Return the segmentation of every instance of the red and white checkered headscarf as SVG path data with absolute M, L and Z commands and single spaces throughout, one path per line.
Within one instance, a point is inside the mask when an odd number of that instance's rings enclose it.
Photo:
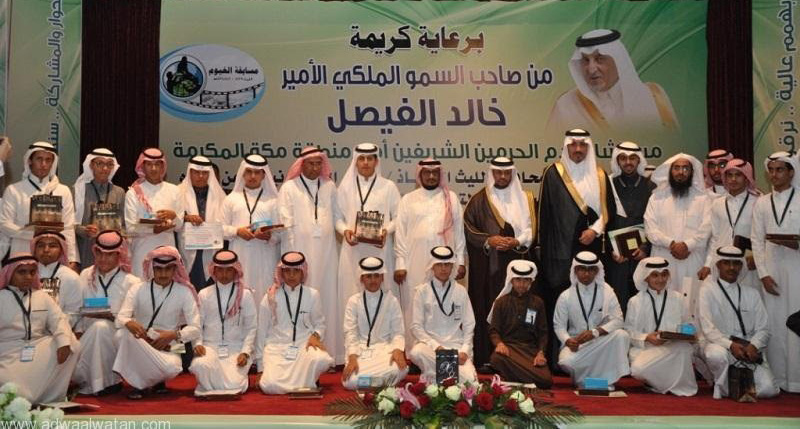
M 173 281 L 185 285 L 192 293 L 196 302 L 199 307 L 199 298 L 196 290 L 191 282 L 179 252 L 174 246 L 160 246 L 147 253 L 143 263 L 143 278 L 146 280 L 151 280 L 154 278 L 153 267 L 164 267 L 172 265 L 176 265 L 175 273 L 173 276 Z
M 14 273 L 19 266 L 26 265 L 31 265 L 38 266 L 38 262 L 30 253 L 16 253 L 10 257 L 0 271 L 0 291 L 8 286 L 9 286 Z M 40 289 L 41 285 L 37 269 L 34 273 L 34 281 L 31 289 Z
M 286 177 L 286 181 L 291 180 L 299 176 L 302 172 L 302 165 L 305 160 L 315 157 L 318 157 L 322 159 L 322 169 L 319 177 L 323 181 L 330 181 L 331 179 L 332 170 L 330 164 L 327 154 L 322 150 L 316 147 L 308 146 L 303 149 L 300 155 L 289 169 Z
M 135 169 L 138 178 L 131 186 L 135 193 L 138 199 L 144 206 L 148 212 L 152 212 L 152 208 L 146 198 L 141 188 L 141 184 L 145 182 L 144 161 L 150 161 L 161 162 L 164 166 L 164 170 L 161 179 L 164 180 L 166 176 L 167 165 L 164 153 L 158 148 L 145 148 L 138 157 Z
M 47 230 L 43 230 L 36 233 L 30 243 L 30 248 L 31 254 L 35 254 L 35 249 L 38 242 L 45 238 L 55 238 L 59 243 L 61 250 L 58 262 L 64 265 L 68 265 L 67 251 L 68 247 L 67 245 L 66 238 L 60 233 L 55 231 Z
M 739 171 L 744 175 L 748 182 L 748 187 L 747 189 L 749 193 L 755 196 L 761 195 L 761 192 L 757 189 L 755 184 L 752 165 L 748 162 L 737 158 L 735 158 L 728 161 L 722 173 L 724 178 L 724 176 L 727 171 Z
M 233 281 L 233 285 L 236 289 L 236 296 L 233 307 L 229 309 L 226 317 L 233 317 L 238 313 L 246 286 L 242 281 L 244 277 L 243 268 L 237 254 L 233 251 L 221 249 L 215 253 L 211 261 L 208 266 L 208 272 L 214 281 L 218 281 L 215 274 L 215 268 L 233 267 L 237 273 Z
M 444 218 L 442 228 L 438 234 L 443 237 L 445 243 L 450 246 L 454 246 L 454 220 L 452 214 L 452 205 L 446 171 L 443 169 L 441 161 L 432 158 L 428 158 L 418 162 L 416 169 L 416 183 L 418 187 L 422 187 L 420 176 L 423 169 L 437 169 L 441 172 L 438 187 L 442 189 L 443 193 L 445 207 L 444 208 Z
M 283 254 L 274 271 L 273 277 L 274 281 L 267 292 L 268 302 L 272 311 L 273 322 L 276 322 L 277 312 L 277 302 L 275 298 L 278 289 L 282 286 L 284 282 L 282 270 L 285 268 L 294 268 L 301 269 L 303 273 L 301 284 L 308 278 L 308 265 L 305 256 L 302 252 L 291 251 Z
M 128 244 L 124 237 L 117 231 L 113 230 L 106 230 L 101 232 L 96 236 L 91 250 L 96 259 L 99 253 L 119 253 L 119 259 L 118 265 L 121 270 L 127 273 L 131 273 L 131 261 L 129 251 Z M 91 286 L 97 291 L 96 281 L 97 282 L 97 267 L 93 264 L 91 274 Z

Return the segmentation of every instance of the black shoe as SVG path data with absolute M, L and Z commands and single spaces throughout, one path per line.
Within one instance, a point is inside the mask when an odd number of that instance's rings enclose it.
M 137 389 L 133 389 L 127 396 L 128 399 L 135 400 L 139 400 L 143 398 L 145 392 L 143 390 Z
M 153 391 L 157 394 L 161 394 L 161 395 L 170 393 L 169 392 L 169 390 L 166 386 L 165 382 L 162 382 L 157 384 L 153 387 Z
M 121 382 L 107 387 L 100 391 L 95 393 L 95 396 L 105 396 L 114 394 L 118 393 L 122 390 L 123 386 Z
M 416 365 L 412 363 L 410 363 L 408 367 L 409 369 L 408 374 L 411 375 L 419 375 L 422 373 L 421 372 L 420 368 Z
M 478 374 L 486 375 L 490 375 L 495 374 L 495 370 L 493 368 L 490 363 L 486 363 L 482 365 L 476 370 Z

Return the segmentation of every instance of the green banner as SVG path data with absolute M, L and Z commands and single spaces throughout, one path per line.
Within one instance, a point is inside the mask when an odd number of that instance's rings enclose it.
M 796 141 L 799 127 L 796 112 L 797 99 L 798 69 L 793 68 L 797 58 L 797 34 L 794 15 L 797 11 L 796 0 L 752 0 L 753 16 L 753 83 L 754 105 L 754 153 L 756 176 L 762 189 L 770 189 L 764 173 L 763 160 L 773 152 L 784 150 L 797 151 L 800 147 Z
M 527 185 L 536 186 L 544 166 L 559 157 L 566 129 L 581 127 L 592 132 L 600 162 L 607 170 L 613 144 L 627 140 L 639 142 L 653 164 L 681 150 L 702 156 L 707 151 L 705 2 L 648 1 L 644 2 L 610 1 L 450 2 L 257 2 L 241 0 L 162 1 L 160 142 L 170 159 L 170 180 L 177 180 L 191 155 L 204 155 L 221 165 L 223 185 L 231 185 L 241 157 L 254 152 L 266 156 L 279 183 L 301 147 L 312 143 L 329 153 L 335 171 L 344 174 L 354 145 L 368 140 L 379 145 L 383 172 L 406 192 L 413 188 L 415 164 L 430 155 L 442 160 L 462 201 L 482 186 L 488 160 L 498 156 L 513 157 Z M 589 40 L 607 42 L 577 49 L 575 40 L 583 34 Z

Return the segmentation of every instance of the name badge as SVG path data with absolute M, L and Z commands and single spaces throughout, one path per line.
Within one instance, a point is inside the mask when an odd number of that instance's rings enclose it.
M 33 346 L 24 346 L 21 352 L 20 361 L 23 362 L 29 362 L 33 361 L 35 353 L 35 347 Z
M 367 388 L 371 387 L 371 377 L 369 376 L 358 376 L 357 383 L 357 387 L 360 388 Z
M 219 358 L 223 359 L 228 357 L 229 355 L 229 350 L 227 345 L 220 345 L 218 348 L 217 353 Z
M 321 238 L 322 236 L 322 228 L 318 223 L 317 225 L 316 223 L 312 225 L 312 237 L 315 238 Z
M 287 360 L 293 361 L 297 358 L 299 350 L 300 349 L 296 346 L 292 345 L 287 349 L 283 357 Z
M 371 349 L 363 349 L 359 357 L 363 359 L 368 359 L 372 358 L 373 352 L 373 350 Z
M 530 325 L 534 325 L 536 319 L 537 311 L 529 308 L 528 307 L 525 318 L 525 323 Z
M 454 309 L 453 314 L 454 318 L 456 321 L 461 320 L 462 316 L 462 310 L 461 305 L 454 305 Z

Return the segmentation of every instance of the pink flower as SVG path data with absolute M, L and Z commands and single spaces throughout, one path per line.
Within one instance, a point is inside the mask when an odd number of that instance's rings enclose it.
M 477 392 L 477 388 L 475 386 L 469 385 L 462 390 L 462 393 L 464 397 L 468 402 L 471 401 Z
M 420 408 L 420 404 L 416 396 L 408 389 L 413 387 L 409 385 L 412 383 L 408 383 L 405 388 L 398 388 L 397 391 L 398 396 L 401 402 L 405 403 L 407 402 L 412 404 L 416 408 L 414 409 Z
M 410 402 L 402 402 L 399 407 L 400 414 L 402 418 L 410 419 L 413 415 L 416 409 L 414 405 Z
M 511 390 L 510 387 L 503 385 L 501 379 L 499 375 L 495 374 L 492 379 L 491 384 L 492 389 L 495 394 L 502 394 L 507 392 Z
M 471 410 L 470 406 L 467 402 L 462 400 L 462 401 L 457 402 L 454 407 L 454 411 L 458 416 L 462 417 L 466 417 L 470 414 Z

